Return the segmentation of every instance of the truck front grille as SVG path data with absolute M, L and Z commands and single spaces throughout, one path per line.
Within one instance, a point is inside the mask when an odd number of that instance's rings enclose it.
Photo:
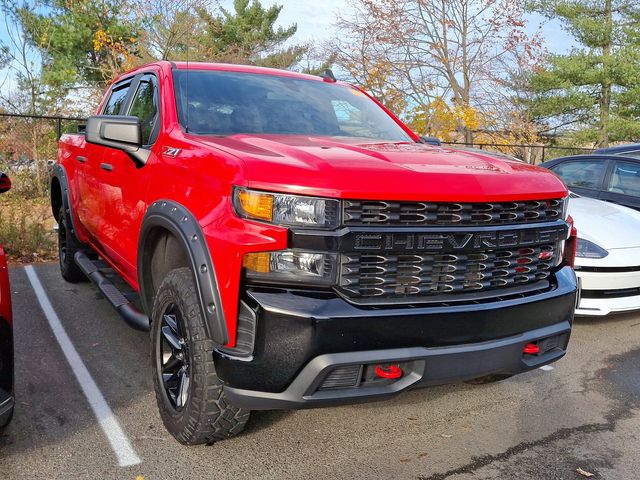
M 558 248 L 556 244 L 512 249 L 499 249 L 488 251 L 459 254 L 444 253 L 440 254 L 375 254 L 365 253 L 341 254 L 339 290 L 345 296 L 354 300 L 387 300 L 411 302 L 430 299 L 443 294 L 455 301 L 456 294 L 480 292 L 532 284 L 548 278 L 552 269 L 558 262 Z
M 563 200 L 559 199 L 546 200 L 493 203 L 441 203 L 349 200 L 343 202 L 343 223 L 348 226 L 364 226 L 368 225 L 385 226 L 430 226 L 443 225 L 462 226 L 519 224 L 552 221 L 563 218 Z

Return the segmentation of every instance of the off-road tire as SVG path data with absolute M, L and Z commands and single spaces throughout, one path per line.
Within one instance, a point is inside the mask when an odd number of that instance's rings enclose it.
M 223 385 L 217 376 L 213 358 L 214 343 L 207 337 L 204 320 L 200 308 L 192 273 L 189 268 L 179 268 L 171 271 L 165 276 L 155 296 L 151 318 L 152 363 L 155 392 L 161 418 L 168 431 L 181 443 L 187 445 L 208 444 L 235 436 L 243 430 L 249 418 L 250 411 L 233 406 L 226 399 Z M 168 308 L 176 308 L 180 310 L 181 326 L 187 348 L 189 377 L 188 397 L 183 407 L 178 409 L 170 399 L 162 379 L 162 320 Z
M 71 227 L 72 223 L 66 210 L 63 205 L 59 210 L 58 225 L 58 248 L 60 271 L 62 276 L 67 282 L 74 283 L 82 282 L 87 280 L 85 275 L 75 262 L 74 256 L 77 251 L 82 250 L 82 245 L 75 235 Z

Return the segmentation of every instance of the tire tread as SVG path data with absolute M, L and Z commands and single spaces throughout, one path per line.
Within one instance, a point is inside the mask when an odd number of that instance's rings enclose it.
M 216 373 L 213 357 L 214 342 L 208 338 L 195 290 L 193 275 L 189 268 L 184 267 L 168 272 L 158 289 L 152 312 L 152 329 L 154 381 L 157 401 L 162 419 L 167 429 L 179 442 L 187 445 L 208 444 L 235 436 L 243 430 L 250 416 L 250 411 L 231 405 L 226 399 L 223 386 Z M 159 328 L 154 326 L 161 324 L 161 316 L 170 302 L 177 303 L 184 307 L 183 318 L 188 335 L 192 372 L 189 399 L 182 412 L 177 412 L 168 404 L 157 370 L 156 349 L 159 342 Z

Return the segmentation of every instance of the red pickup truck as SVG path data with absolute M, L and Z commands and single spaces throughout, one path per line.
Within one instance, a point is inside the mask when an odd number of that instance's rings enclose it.
M 576 281 L 572 268 L 575 241 L 566 214 L 567 189 L 553 173 L 525 164 L 421 143 L 421 139 L 367 93 L 328 74 L 319 77 L 284 71 L 234 65 L 158 62 L 122 75 L 108 89 L 96 115 L 88 119 L 84 133 L 62 136 L 51 186 L 52 208 L 59 225 L 60 266 L 63 278 L 74 283 L 88 276 L 132 327 L 151 330 L 153 372 L 159 409 L 167 429 L 183 444 L 210 442 L 240 433 L 252 409 L 295 409 L 383 399 L 410 388 L 463 380 L 503 378 L 553 362 L 565 354 L 576 300 Z M 108 279 L 106 266 L 116 272 L 139 297 L 139 302 Z

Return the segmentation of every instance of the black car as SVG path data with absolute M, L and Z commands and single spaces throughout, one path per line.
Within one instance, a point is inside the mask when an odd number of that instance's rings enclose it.
M 640 157 L 635 157 L 601 153 L 594 154 L 563 157 L 542 163 L 542 166 L 551 170 L 563 179 L 569 188 L 576 193 L 585 196 L 615 203 L 640 210 Z
M 6 426 L 11 419 L 13 412 L 14 404 L 13 391 L 14 373 L 12 315 L 8 273 L 5 254 L 1 244 L 0 245 L 0 428 Z M 6 192 L 11 187 L 11 183 L 9 179 L 4 173 L 0 172 L 0 193 Z

